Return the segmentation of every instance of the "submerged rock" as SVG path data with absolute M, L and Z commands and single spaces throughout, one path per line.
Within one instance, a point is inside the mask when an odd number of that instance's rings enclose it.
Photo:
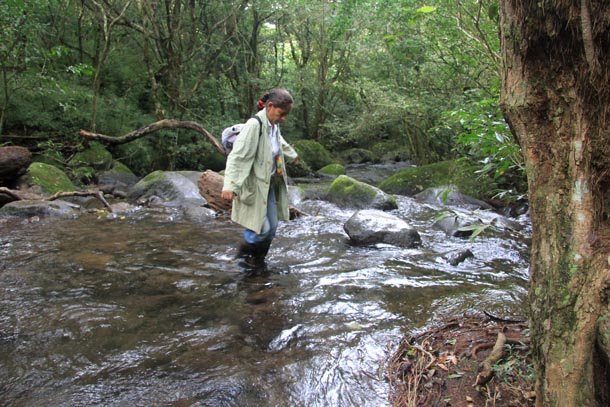
M 420 234 L 405 221 L 395 216 L 379 210 L 362 210 L 355 213 L 344 225 L 344 229 L 354 244 L 361 244 L 366 245 L 380 243 L 385 243 L 408 248 L 418 246 L 421 242 Z
M 0 218 L 10 217 L 27 218 L 36 217 L 77 218 L 81 213 L 81 206 L 66 201 L 60 200 L 47 201 L 41 200 L 21 200 L 11 202 L 0 208 Z
M 415 198 L 418 202 L 432 204 L 448 206 L 447 205 L 460 207 L 468 209 L 493 209 L 493 207 L 485 202 L 470 196 L 464 194 L 460 192 L 453 186 L 443 186 L 439 187 L 429 188 L 415 195 Z

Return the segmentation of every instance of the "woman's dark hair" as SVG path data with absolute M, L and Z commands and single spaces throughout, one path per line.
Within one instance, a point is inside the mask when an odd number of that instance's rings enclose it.
M 279 89 L 274 89 L 266 93 L 259 101 L 257 106 L 258 110 L 262 110 L 266 105 L 268 101 L 272 102 L 274 106 L 281 108 L 287 108 L 294 103 L 293 98 L 287 90 L 282 88 L 277 88 Z

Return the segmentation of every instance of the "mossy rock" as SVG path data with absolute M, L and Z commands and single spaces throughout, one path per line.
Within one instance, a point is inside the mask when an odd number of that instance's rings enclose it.
M 301 160 L 308 164 L 312 170 L 316 171 L 325 166 L 333 163 L 334 161 L 330 154 L 319 142 L 312 140 L 299 140 L 294 143 L 294 148 L 297 152 Z
M 328 196 L 329 201 L 343 208 L 369 209 L 390 210 L 397 209 L 398 205 L 396 199 L 391 195 L 386 193 L 378 188 L 344 175 L 341 175 L 334 180 L 329 189 Z
M 428 188 L 449 185 L 455 185 L 458 190 L 463 193 L 480 199 L 491 196 L 497 187 L 491 180 L 479 177 L 474 173 L 474 169 L 458 162 L 450 160 L 431 164 L 404 169 L 380 183 L 378 187 L 387 193 L 401 195 L 412 196 Z
M 131 169 L 126 165 L 118 161 L 114 161 L 112 167 L 111 166 L 111 171 L 118 173 L 126 174 L 131 175 L 135 175 Z
M 71 167 L 75 168 L 84 167 L 91 167 L 98 171 L 108 170 L 112 167 L 113 163 L 112 155 L 102 144 L 93 142 L 95 143 L 91 143 L 90 147 L 75 154 L 69 163 Z
M 334 176 L 345 175 L 346 173 L 346 169 L 343 165 L 335 163 L 336 164 L 330 164 L 318 170 L 318 172 L 322 174 Z
M 76 189 L 74 185 L 67 175 L 60 169 L 54 166 L 48 164 L 37 162 L 35 162 L 30 165 L 26 174 L 22 178 L 22 180 L 26 185 L 31 186 L 35 185 L 40 187 L 43 192 L 51 194 L 64 191 L 75 191 Z
M 376 155 L 372 151 L 360 148 L 351 148 L 341 153 L 341 159 L 345 162 L 349 163 L 358 164 L 368 162 L 377 162 L 378 160 Z
M 58 151 L 54 151 L 48 150 L 50 151 L 45 151 L 41 154 L 34 157 L 33 162 L 39 162 L 54 166 L 61 169 L 65 168 L 65 160 L 62 154 Z

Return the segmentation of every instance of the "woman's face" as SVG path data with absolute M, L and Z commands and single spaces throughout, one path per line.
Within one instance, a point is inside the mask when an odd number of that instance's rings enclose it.
M 275 125 L 279 124 L 285 121 L 292 108 L 292 104 L 289 104 L 287 107 L 283 108 L 275 106 L 272 102 L 268 102 L 266 107 L 266 111 L 267 117 L 270 122 Z

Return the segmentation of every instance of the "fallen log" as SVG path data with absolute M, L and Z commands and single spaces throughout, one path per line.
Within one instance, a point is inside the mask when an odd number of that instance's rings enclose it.
M 201 195 L 208 202 L 208 206 L 214 210 L 230 212 L 231 211 L 232 203 L 221 198 L 221 194 L 223 186 L 224 178 L 223 176 L 211 170 L 205 170 L 198 180 L 197 184 Z
M 224 149 L 218 140 L 209 132 L 207 130 L 197 123 L 192 121 L 181 121 L 173 119 L 164 119 L 138 129 L 123 136 L 117 137 L 94 133 L 81 129 L 79 133 L 82 136 L 91 140 L 100 141 L 104 143 L 113 145 L 124 144 L 163 129 L 174 128 L 180 128 L 189 129 L 203 135 L 212 143 L 216 150 L 224 155 L 225 153 Z
M 200 194 L 208 202 L 208 206 L 213 209 L 219 211 L 230 212 L 232 207 L 231 202 L 221 198 L 221 194 L 223 186 L 224 180 L 223 176 L 211 170 L 206 170 L 201 175 L 197 183 Z M 290 220 L 307 214 L 292 206 L 289 206 Z

